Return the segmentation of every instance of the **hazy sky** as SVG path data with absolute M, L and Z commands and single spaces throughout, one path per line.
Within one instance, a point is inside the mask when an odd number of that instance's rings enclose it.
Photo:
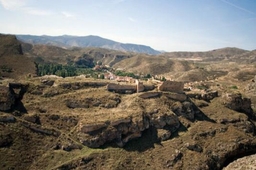
M 81 36 L 92 35 L 96 35 L 116 41 L 124 43 L 132 43 L 148 45 L 157 50 L 174 51 L 202 51 L 211 50 L 224 47 L 236 47 L 251 50 L 256 49 L 256 0 L 0 0 L 0 33 L 43 35 L 77 35 Z

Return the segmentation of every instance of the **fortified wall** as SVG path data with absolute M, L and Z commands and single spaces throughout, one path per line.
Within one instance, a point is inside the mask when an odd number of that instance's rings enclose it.
M 130 85 L 123 85 L 112 83 L 108 84 L 107 86 L 107 90 L 112 92 L 128 94 L 139 92 L 150 91 L 155 89 L 155 86 L 153 85 L 145 85 L 137 80 L 136 79 L 136 84 Z M 183 82 L 169 81 L 164 81 L 158 88 L 159 91 L 165 91 L 179 93 L 183 92 L 184 87 L 184 83 Z

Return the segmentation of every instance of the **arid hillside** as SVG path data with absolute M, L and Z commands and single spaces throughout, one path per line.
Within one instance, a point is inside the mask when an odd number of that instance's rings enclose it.
M 209 62 L 211 62 L 218 61 L 216 62 L 223 61 L 230 61 L 246 63 L 250 63 L 255 62 L 256 57 L 255 53 L 255 49 L 254 51 L 249 51 L 241 49 L 228 47 L 226 48 L 217 49 L 213 50 L 204 52 L 169 52 L 162 54 L 164 56 L 175 59 L 195 60 L 201 60 Z
M 157 170 L 161 169 L 188 170 L 192 169 L 213 170 L 220 170 L 238 158 L 250 155 L 253 157 L 256 153 L 256 78 L 255 51 L 247 51 L 234 48 L 228 48 L 207 52 L 186 52 L 168 53 L 156 56 L 123 52 L 99 48 L 78 48 L 66 49 L 52 46 L 40 45 L 20 44 L 14 36 L 0 35 L 0 75 L 0 154 L 0 169 L 7 170 L 11 169 L 24 170 L 51 169 L 55 170 L 88 169 L 139 170 L 143 169 Z M 71 68 L 88 69 L 95 77 L 86 74 L 60 77 L 55 75 L 36 76 L 35 71 L 39 72 L 39 65 L 49 69 L 63 68 L 67 65 Z M 134 77 L 114 75 L 116 70 L 122 73 L 134 73 L 128 75 L 150 75 L 147 77 Z M 246 166 L 256 168 L 254 162 L 248 162 Z M 245 59 L 242 63 L 239 59 Z
M 172 72 L 182 72 L 187 71 L 193 69 L 193 64 L 187 61 L 172 60 L 165 57 L 159 56 L 138 55 L 123 60 L 113 65 L 113 67 L 132 72 L 145 74 L 149 73 L 150 74 L 157 75 Z
M 24 78 L 25 76 L 34 75 L 36 74 L 36 68 L 34 63 L 32 59 L 29 58 L 24 55 L 23 54 L 22 48 L 20 43 L 16 38 L 15 36 L 11 35 L 4 35 L 0 34 L 0 77 L 19 78 Z

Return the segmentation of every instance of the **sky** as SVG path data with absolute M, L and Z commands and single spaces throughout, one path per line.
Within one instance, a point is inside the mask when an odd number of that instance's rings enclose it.
M 170 51 L 205 51 L 227 47 L 235 47 L 247 50 L 252 50 L 256 49 L 256 0 L 0 0 L 0 33 L 11 34 L 52 35 L 50 36 L 63 35 L 75 35 L 79 36 L 96 35 L 105 38 L 124 43 L 130 43 L 147 45 L 157 50 Z

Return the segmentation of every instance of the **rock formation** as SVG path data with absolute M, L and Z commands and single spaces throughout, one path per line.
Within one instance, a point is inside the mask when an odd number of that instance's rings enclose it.
M 196 99 L 203 100 L 208 102 L 216 97 L 218 97 L 218 92 L 216 91 L 206 90 L 208 91 L 203 91 L 199 92 L 195 91 L 191 91 L 186 93 L 188 96 L 188 97 Z
M 228 108 L 237 111 L 242 112 L 247 114 L 251 117 L 256 118 L 256 114 L 255 116 L 254 114 L 251 107 L 251 100 L 248 98 L 243 98 L 241 94 L 242 93 L 225 93 L 227 94 L 223 94 L 222 98 L 223 100 L 223 104 Z
M 122 85 L 111 83 L 107 85 L 107 90 L 113 92 L 126 94 L 124 93 L 135 93 L 137 90 L 137 86 L 135 85 Z
M 15 105 L 19 104 L 19 103 L 22 99 L 27 89 L 28 85 L 26 85 L 18 83 L 9 83 L 9 87 L 1 86 L 0 87 L 0 111 L 9 111 L 13 109 Z
M 89 147 L 95 148 L 99 147 L 108 142 L 115 141 L 118 146 L 122 147 L 129 141 L 135 138 L 141 137 L 144 130 L 148 129 L 151 127 L 158 129 L 166 129 L 165 133 L 159 134 L 159 139 L 163 140 L 167 140 L 171 135 L 174 132 L 178 129 L 180 125 L 178 117 L 174 113 L 171 112 L 167 113 L 143 114 L 138 117 L 125 118 L 111 121 L 110 123 L 103 122 L 89 125 L 82 122 L 80 122 L 79 129 L 78 128 L 80 142 Z
M 0 86 L 0 111 L 7 111 L 11 110 L 13 106 L 15 103 L 15 95 L 12 89 L 9 87 Z
M 176 92 L 183 92 L 184 87 L 184 83 L 183 82 L 169 81 L 165 81 L 157 88 L 161 91 L 165 91 Z

